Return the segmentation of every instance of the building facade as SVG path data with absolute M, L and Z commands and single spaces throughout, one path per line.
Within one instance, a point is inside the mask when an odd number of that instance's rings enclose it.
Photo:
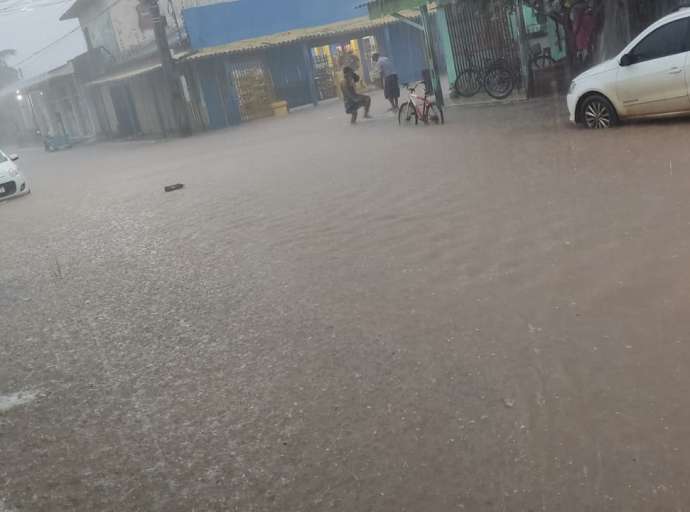
M 196 86 L 209 128 L 220 128 L 260 115 L 270 115 L 272 110 L 251 104 L 261 97 L 265 107 L 272 101 L 284 101 L 292 108 L 334 98 L 339 94 L 338 84 L 342 77 L 341 70 L 345 64 L 354 65 L 364 84 L 374 83 L 371 56 L 375 50 L 393 57 L 402 82 L 421 80 L 421 71 L 426 67 L 422 33 L 393 17 L 370 20 L 366 9 L 358 9 L 359 0 L 293 0 L 280 3 L 270 0 L 238 0 L 185 8 L 182 15 L 192 50 L 184 59 L 192 81 Z
M 155 137 L 166 136 L 176 131 L 177 123 L 168 85 L 164 78 L 153 30 L 153 23 L 147 5 L 137 0 L 121 0 L 114 4 L 106 0 L 76 0 L 60 19 L 78 19 L 88 48 L 86 53 L 74 60 L 77 79 L 85 90 L 89 103 L 96 114 L 98 131 L 103 137 Z M 174 21 L 166 23 L 169 43 L 173 50 L 181 48 L 183 44 L 183 35 L 173 11 L 168 17 Z
M 421 33 L 395 18 L 370 20 L 365 9 L 357 9 L 362 0 L 237 0 L 230 2 L 168 0 L 161 2 L 161 10 L 165 15 L 168 40 L 181 82 L 187 112 L 194 130 L 214 129 L 272 114 L 272 103 L 285 101 L 291 109 L 336 97 L 343 61 L 356 62 L 364 83 L 372 83 L 371 54 L 378 50 L 391 56 L 397 65 L 401 81 L 419 80 L 426 65 Z M 148 7 L 137 0 L 121 0 L 113 5 L 109 0 L 76 0 L 60 19 L 79 19 L 88 50 L 73 62 L 76 79 L 95 118 L 95 131 L 105 137 L 159 137 L 175 133 L 178 125 L 169 87 L 161 66 Z
M 89 139 L 95 136 L 97 132 L 94 114 L 86 98 L 85 91 L 76 78 L 71 62 L 30 79 L 21 80 L 5 90 L 0 99 L 5 119 L 2 124 L 11 126 L 16 133 L 13 138 L 8 132 L 3 138 L 15 139 L 16 142 L 26 143 L 39 141 L 42 137 L 60 137 L 75 142 Z

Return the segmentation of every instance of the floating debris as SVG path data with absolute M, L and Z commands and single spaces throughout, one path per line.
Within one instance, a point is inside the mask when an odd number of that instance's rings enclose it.
M 164 187 L 165 192 L 169 192 L 181 189 L 184 187 L 184 184 L 182 184 L 178 183 L 178 184 L 169 185 Z

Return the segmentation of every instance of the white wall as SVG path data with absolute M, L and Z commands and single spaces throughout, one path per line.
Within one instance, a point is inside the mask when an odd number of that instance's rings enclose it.
M 138 0 L 122 0 L 108 9 L 112 2 L 108 0 L 96 0 L 85 6 L 79 17 L 80 25 L 88 29 L 92 43 L 94 47 L 103 47 L 115 57 L 120 59 L 140 47 L 154 41 L 153 29 L 141 30 L 137 8 L 139 4 Z
M 129 52 L 154 40 L 153 29 L 141 30 L 139 22 L 139 15 L 137 9 L 139 4 L 138 0 L 122 0 L 111 9 L 111 18 L 114 31 L 121 51 L 125 53 Z
M 93 47 L 96 48 L 101 47 L 114 56 L 118 55 L 120 51 L 111 22 L 111 10 L 105 9 L 108 5 L 105 0 L 94 0 L 93 2 L 86 5 L 81 12 L 79 18 L 79 22 L 82 28 L 88 29 L 90 39 Z

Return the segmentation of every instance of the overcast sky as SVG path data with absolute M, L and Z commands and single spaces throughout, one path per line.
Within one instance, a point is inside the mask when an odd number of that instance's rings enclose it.
M 75 28 L 79 23 L 75 20 L 59 21 L 59 17 L 68 9 L 73 1 L 69 0 L 63 3 L 23 12 L 4 13 L 0 14 L 0 49 L 13 48 L 18 51 L 17 57 L 9 61 L 11 65 L 16 64 Z M 25 77 L 30 77 L 49 70 L 63 64 L 75 56 L 85 51 L 85 45 L 81 31 L 76 32 L 54 46 L 21 65 Z

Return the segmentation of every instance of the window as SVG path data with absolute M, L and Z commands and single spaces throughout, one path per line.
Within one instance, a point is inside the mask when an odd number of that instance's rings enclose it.
M 656 59 L 685 52 L 689 50 L 688 37 L 688 17 L 684 19 L 672 22 L 665 25 L 652 32 L 637 45 L 632 52 L 638 62 Z

